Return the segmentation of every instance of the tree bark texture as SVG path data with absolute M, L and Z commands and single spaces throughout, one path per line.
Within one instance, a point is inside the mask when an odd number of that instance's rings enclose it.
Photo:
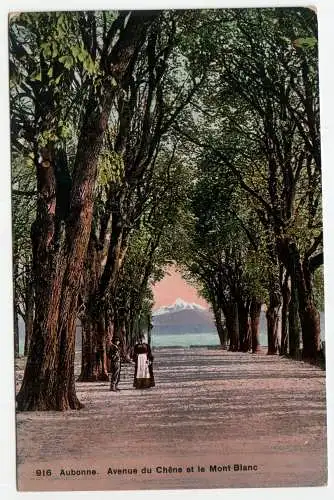
M 287 273 L 282 284 L 282 301 L 281 324 L 281 332 L 280 355 L 287 355 L 289 347 L 289 332 L 288 317 L 290 298 L 291 294 L 290 293 L 289 281 L 289 277 Z
M 28 355 L 29 348 L 33 330 L 34 318 L 34 286 L 32 274 L 30 267 L 26 270 L 27 274 L 27 277 L 25 299 L 25 337 L 24 352 L 24 356 Z
M 298 312 L 298 293 L 293 278 L 291 278 L 290 288 L 291 287 L 290 293 L 289 314 L 288 318 L 289 328 L 289 355 L 296 359 L 299 357 L 300 343 L 300 326 Z
M 320 350 L 320 315 L 315 305 L 312 287 L 312 278 L 307 260 L 304 260 L 297 275 L 297 284 L 299 304 L 299 315 L 302 332 L 303 350 L 303 359 L 316 360 Z
M 102 359 L 107 359 L 105 353 L 105 346 L 108 341 L 108 332 L 113 331 L 113 327 L 117 313 L 114 305 L 117 289 L 119 275 L 124 259 L 127 247 L 127 239 L 124 234 L 121 214 L 113 213 L 111 223 L 111 235 L 109 243 L 107 259 L 105 266 L 101 275 L 99 273 L 98 282 L 95 289 L 91 291 L 88 306 L 91 316 L 96 325 L 96 343 L 98 368 L 97 366 L 98 380 L 106 379 L 107 375 L 107 364 L 102 362 Z
M 103 245 L 101 245 L 95 234 L 95 228 L 92 226 L 85 262 L 85 269 L 83 275 L 83 285 L 81 291 L 83 297 L 84 311 L 82 315 L 82 362 L 81 371 L 78 381 L 98 381 L 98 367 L 99 361 L 97 341 L 98 343 L 98 326 L 99 316 L 95 299 L 101 273 L 101 266 Z
M 250 304 L 249 300 L 243 301 L 245 300 L 238 300 L 238 310 L 239 332 L 239 340 L 240 338 L 239 347 L 240 351 L 244 352 L 248 352 L 251 347 L 251 335 L 249 314 Z
M 82 341 L 81 364 L 81 372 L 78 378 L 78 381 L 83 382 L 91 382 L 97 380 L 96 367 L 96 351 L 94 335 L 94 329 L 89 317 L 82 317 L 81 321 L 82 327 Z
M 221 346 L 225 348 L 227 345 L 226 331 L 223 323 L 222 316 L 222 312 L 220 308 L 216 306 L 213 306 L 214 317 L 215 319 L 215 323 Z
M 281 286 L 281 280 L 277 258 L 270 247 L 270 253 L 272 260 L 272 267 L 269 276 L 268 292 L 269 296 L 269 302 L 267 305 L 267 310 L 266 314 L 267 322 L 268 346 L 268 355 L 274 355 L 278 353 L 279 347 L 279 339 L 278 332 L 280 308 L 282 303 Z
M 15 357 L 18 357 L 19 355 L 19 322 L 17 306 L 16 307 L 15 300 L 13 305 L 14 321 L 14 353 Z
M 273 355 L 277 354 L 279 346 L 278 343 L 278 329 L 279 311 L 279 307 L 271 307 L 269 306 L 266 313 L 267 322 L 268 338 L 268 355 Z
M 251 302 L 250 309 L 250 317 L 251 339 L 251 349 L 253 354 L 259 351 L 260 342 L 259 341 L 259 336 L 260 318 L 261 312 L 262 302 L 254 298 L 253 298 Z
M 71 195 L 71 216 L 66 222 L 66 228 L 61 237 L 65 241 L 57 252 L 55 243 L 60 237 L 55 230 L 58 223 L 55 216 L 56 208 L 56 196 L 55 167 L 51 154 L 48 160 L 49 164 L 44 166 L 48 170 L 49 186 L 53 186 L 51 202 L 44 198 L 44 222 L 32 232 L 34 271 L 36 287 L 36 311 L 30 349 L 22 386 L 17 398 L 19 410 L 75 409 L 81 407 L 75 393 L 74 377 L 75 326 L 77 311 L 77 304 L 81 273 L 87 246 L 92 214 L 93 190 L 95 179 L 97 158 L 102 137 L 102 131 L 95 133 L 90 142 L 86 139 L 90 130 L 84 129 L 79 141 L 76 165 L 76 173 Z M 37 214 L 36 222 L 41 214 L 41 209 Z
M 303 358 L 313 360 L 317 358 L 320 348 L 320 315 L 316 308 L 313 295 L 312 270 L 310 264 L 310 260 L 306 254 L 303 260 L 295 242 L 288 239 L 282 239 L 278 246 L 281 260 L 287 268 L 291 277 L 292 283 L 292 288 L 295 287 L 298 295 L 298 311 L 302 333 L 303 351 Z
M 232 302 L 224 307 L 224 312 L 227 330 L 230 341 L 229 346 L 229 351 L 238 351 L 240 343 L 239 342 L 239 330 L 238 311 L 238 307 L 236 303 Z

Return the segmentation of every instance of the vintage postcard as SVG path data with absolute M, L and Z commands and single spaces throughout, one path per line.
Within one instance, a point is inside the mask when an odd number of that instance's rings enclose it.
M 16 408 L 17 484 L 18 491 L 152 490 L 323 486 L 327 484 L 327 459 L 323 244 L 317 13 L 313 7 L 279 7 L 164 10 L 56 11 L 14 12 L 8 17 L 13 249 L 13 283 Z

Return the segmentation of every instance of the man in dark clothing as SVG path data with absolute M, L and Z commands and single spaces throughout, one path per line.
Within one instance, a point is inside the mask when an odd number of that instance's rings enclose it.
M 111 344 L 108 350 L 108 356 L 110 360 L 110 391 L 116 392 L 121 390 L 117 387 L 120 379 L 121 365 L 120 342 L 118 338 L 114 343 Z

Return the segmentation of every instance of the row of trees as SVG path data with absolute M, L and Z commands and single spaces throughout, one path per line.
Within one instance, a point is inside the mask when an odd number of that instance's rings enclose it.
M 156 253 L 165 226 L 171 225 L 182 184 L 177 184 L 178 168 L 174 161 L 175 145 L 166 135 L 203 81 L 201 74 L 194 74 L 190 58 L 184 75 L 178 72 L 186 57 L 183 53 L 183 13 L 165 12 L 123 12 L 100 12 L 20 14 L 12 17 L 10 27 L 12 159 L 19 173 L 32 166 L 36 169 L 31 191 L 27 183 L 14 184 L 14 194 L 21 203 L 24 196 L 32 199 L 32 212 L 23 206 L 25 222 L 29 226 L 28 213 L 37 213 L 31 229 L 31 272 L 34 292 L 34 317 L 32 331 L 27 330 L 29 347 L 24 379 L 17 400 L 19 410 L 81 408 L 75 393 L 74 364 L 75 325 L 79 314 L 84 328 L 82 380 L 106 378 L 105 343 L 116 333 L 122 333 L 138 324 L 151 275 L 157 272 L 153 259 L 161 262 L 165 257 Z M 15 281 L 15 291 L 23 287 L 20 271 L 26 260 L 20 250 Z M 131 261 L 139 259 L 145 248 L 144 266 L 132 275 Z M 14 211 L 14 229 L 21 224 Z M 130 279 L 132 290 L 126 289 Z
M 185 268 L 202 286 L 215 314 L 217 327 L 222 344 L 226 343 L 228 334 L 230 348 L 257 351 L 256 333 L 261 306 L 265 302 L 268 327 L 268 353 L 299 355 L 301 329 L 303 356 L 308 359 L 316 358 L 320 344 L 320 321 L 316 303 L 314 279 L 323 263 L 322 236 L 320 140 L 319 127 L 319 104 L 316 39 L 317 33 L 316 17 L 311 10 L 271 9 L 229 11 L 221 24 L 212 22 L 211 41 L 216 47 L 208 84 L 201 95 L 195 118 L 190 117 L 186 128 L 180 127 L 179 132 L 189 144 L 196 147 L 200 165 L 191 208 L 194 219 L 187 230 L 189 246 Z M 280 312 L 282 317 L 281 332 L 278 331 Z M 227 333 L 223 327 L 222 315 L 225 319 Z
M 74 381 L 75 327 L 79 317 L 83 328 L 82 366 L 80 381 L 107 379 L 105 347 L 115 334 L 121 338 L 125 357 L 138 336 L 150 327 L 152 304 L 151 284 L 162 277 L 164 266 L 174 260 L 199 287 L 212 306 L 221 343 L 229 343 L 231 349 L 255 350 L 260 306 L 267 303 L 269 353 L 277 352 L 277 317 L 282 304 L 282 352 L 294 355 L 299 347 L 299 321 L 302 329 L 304 356 L 315 357 L 319 347 L 319 317 L 314 303 L 313 276 L 322 259 L 320 164 L 315 14 L 307 9 L 256 9 L 252 10 L 193 11 L 40 13 L 12 15 L 10 26 L 11 114 L 14 242 L 14 309 L 25 320 L 27 365 L 17 401 L 19 410 L 80 408 Z

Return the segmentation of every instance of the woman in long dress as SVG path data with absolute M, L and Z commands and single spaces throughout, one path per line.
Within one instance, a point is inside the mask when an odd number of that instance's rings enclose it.
M 146 343 L 140 342 L 135 345 L 134 350 L 133 359 L 135 362 L 134 387 L 137 389 L 143 389 L 147 388 L 154 387 L 155 383 L 154 381 L 153 366 L 153 358 L 150 346 Z

